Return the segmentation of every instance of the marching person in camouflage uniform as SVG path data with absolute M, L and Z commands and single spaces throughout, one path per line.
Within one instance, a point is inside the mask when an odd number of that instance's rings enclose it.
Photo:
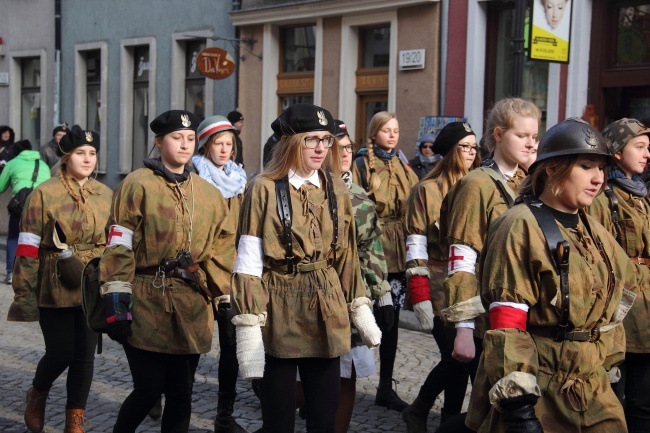
M 589 214 L 599 221 L 621 245 L 636 268 L 637 274 L 647 280 L 650 273 L 650 204 L 647 187 L 639 176 L 644 170 L 649 158 L 650 129 L 635 119 L 624 118 L 612 123 L 601 131 L 613 156 L 608 176 L 608 184 L 604 194 L 599 195 L 588 209 Z M 650 432 L 650 304 L 649 287 L 645 286 L 638 294 L 637 299 L 623 322 L 625 328 L 627 345 L 625 360 L 620 367 L 622 378 L 614 387 L 620 399 L 624 398 L 625 412 L 629 433 Z
M 394 366 L 398 340 L 398 326 L 392 326 L 399 323 L 399 313 L 406 296 L 406 252 L 404 226 L 404 218 L 406 211 L 406 203 L 411 189 L 419 180 L 413 170 L 399 158 L 397 147 L 399 139 L 399 124 L 394 114 L 384 111 L 374 114 L 368 126 L 368 139 L 366 152 L 356 158 L 352 169 L 354 182 L 364 187 L 371 199 L 375 202 L 380 226 L 382 230 L 381 238 L 385 255 L 389 282 L 392 287 L 392 300 L 394 315 L 382 307 L 388 304 L 382 300 L 375 303 L 375 316 L 383 334 L 382 343 L 380 347 L 380 379 L 374 404 L 398 411 L 403 410 L 408 404 L 400 398 L 392 387 Z
M 467 365 L 451 357 L 455 335 L 455 328 L 446 326 L 440 315 L 445 303 L 443 282 L 447 274 L 447 251 L 439 246 L 439 221 L 441 204 L 449 189 L 470 171 L 480 166 L 476 136 L 470 125 L 463 122 L 451 122 L 440 131 L 433 144 L 434 153 L 443 157 L 428 175 L 414 187 L 409 197 L 405 222 L 407 237 L 407 268 L 406 275 L 413 309 L 423 329 L 431 331 L 441 354 L 441 361 L 429 374 L 421 388 L 415 401 L 400 414 L 406 423 L 408 433 L 425 433 L 428 414 L 440 392 L 444 391 L 445 395 L 441 418 L 441 424 L 451 415 L 460 413 L 464 399 L 469 373 Z
M 457 327 L 452 357 L 461 362 L 472 362 L 471 373 L 475 371 L 481 348 L 481 339 L 487 327 L 484 311 L 479 298 L 478 281 L 475 269 L 490 224 L 508 209 L 525 174 L 520 167 L 527 161 L 536 143 L 541 112 L 532 102 L 517 98 L 507 98 L 497 102 L 487 115 L 485 143 L 492 157 L 482 167 L 473 171 L 459 181 L 451 188 L 443 201 L 440 218 L 440 245 L 448 251 L 448 276 L 443 282 L 447 306 L 442 312 L 443 319 Z
M 186 166 L 194 151 L 196 131 L 199 121 L 194 114 L 181 110 L 170 110 L 151 121 L 150 127 L 156 135 L 155 144 L 160 150 L 161 157 L 144 160 L 144 167 L 129 174 L 116 189 L 107 226 L 108 236 L 107 247 L 100 263 L 100 280 L 109 337 L 123 345 L 133 378 L 134 389 L 122 405 L 113 430 L 117 433 L 134 432 L 162 393 L 166 398 L 161 427 L 162 432 L 187 432 L 189 427 L 194 377 L 200 355 L 211 350 L 214 325 L 214 308 L 220 303 L 229 302 L 229 279 L 234 260 L 234 221 L 219 190 L 189 171 Z
M 617 377 L 617 365 L 624 359 L 625 333 L 621 322 L 634 300 L 636 287 L 650 283 L 644 275 L 639 279 L 634 265 L 613 237 L 584 210 L 603 189 L 607 164 L 608 150 L 601 135 L 584 121 L 569 119 L 548 130 L 539 145 L 538 156 L 521 188 L 523 203 L 515 206 L 490 226 L 479 267 L 483 305 L 489 311 L 491 328 L 484 336 L 484 350 L 473 386 L 466 423 L 474 431 L 496 433 L 623 432 L 627 431 L 622 408 L 609 383 Z
M 348 188 L 354 216 L 356 229 L 356 237 L 362 278 L 367 288 L 366 296 L 375 301 L 382 299 L 384 306 L 379 308 L 388 310 L 388 314 L 392 313 L 391 285 L 386 280 L 387 272 L 382 243 L 380 238 L 381 230 L 377 222 L 378 218 L 375 208 L 375 203 L 369 199 L 365 191 L 358 185 L 353 183 L 351 169 L 354 152 L 354 145 L 351 141 L 345 125 L 342 121 L 335 119 L 337 143 L 340 151 L 341 167 L 341 177 Z M 336 433 L 347 433 L 350 424 L 356 396 L 356 378 L 368 377 L 377 372 L 373 353 L 368 347 L 364 345 L 356 328 L 351 324 L 352 335 L 350 352 L 341 356 L 341 398 L 336 417 Z
M 379 345 L 381 334 L 375 322 L 361 277 L 356 242 L 354 218 L 347 188 L 338 176 L 339 149 L 334 144 L 334 121 L 327 110 L 310 104 L 295 104 L 286 109 L 271 127 L 281 138 L 274 150 L 267 171 L 250 182 L 242 206 L 238 231 L 237 258 L 233 272 L 232 298 L 237 339 L 237 355 L 242 375 L 246 378 L 263 378 L 260 386 L 263 426 L 258 432 L 285 433 L 294 431 L 296 401 L 295 394 L 296 372 L 299 372 L 305 396 L 306 431 L 333 432 L 340 393 L 340 356 L 350 351 L 350 316 L 367 346 Z
M 30 432 L 37 433 L 43 431 L 46 401 L 54 381 L 67 369 L 66 433 L 81 433 L 86 405 L 93 376 L 94 354 L 99 336 L 88 328 L 81 306 L 81 267 L 91 259 L 102 254 L 106 243 L 105 230 L 112 194 L 111 190 L 93 178 L 100 144 L 98 133 L 78 129 L 70 132 L 61 139 L 58 150 L 62 162 L 58 176 L 39 184 L 28 198 L 22 215 L 13 278 L 15 297 L 8 314 L 8 321 L 39 321 L 45 342 L 46 352 L 38 364 L 32 385 L 27 394 L 25 422 Z

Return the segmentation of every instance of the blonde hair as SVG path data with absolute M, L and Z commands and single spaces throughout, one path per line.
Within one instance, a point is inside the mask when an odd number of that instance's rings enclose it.
M 262 175 L 272 180 L 278 180 L 287 175 L 290 169 L 297 171 L 308 171 L 303 161 L 304 138 L 311 135 L 308 133 L 300 133 L 288 136 L 282 136 L 280 140 L 275 146 L 273 150 L 271 159 L 266 169 Z M 335 177 L 340 177 L 340 151 L 335 139 L 335 143 L 330 147 L 321 168 L 328 171 Z
M 524 117 L 530 117 L 536 119 L 538 123 L 541 122 L 541 112 L 537 106 L 532 102 L 524 99 L 511 97 L 500 100 L 491 108 L 487 115 L 486 126 L 485 145 L 490 155 L 493 155 L 496 147 L 496 140 L 494 136 L 494 130 L 498 128 L 503 132 L 511 128 L 515 117 L 517 116 Z
M 422 180 L 435 179 L 444 197 L 452 186 L 470 171 L 481 166 L 481 161 L 480 152 L 476 152 L 475 158 L 470 168 L 468 170 L 465 165 L 464 153 L 461 148 L 456 144 L 452 150 L 437 163 L 434 167 Z
M 368 156 L 368 161 L 370 176 L 368 184 L 369 184 L 369 192 L 373 193 L 377 191 L 381 185 L 381 180 L 375 171 L 374 138 L 381 129 L 392 119 L 396 119 L 395 114 L 387 111 L 379 111 L 371 119 L 368 126 L 367 152 Z M 390 176 L 392 176 L 393 169 L 392 159 L 387 162 L 387 166 Z
M 215 143 L 217 139 L 223 136 L 228 133 L 230 133 L 232 138 L 232 150 L 230 160 L 235 160 L 237 152 L 236 139 L 235 132 L 232 130 L 226 130 L 215 133 L 211 136 L 204 146 L 201 146 L 198 152 L 200 155 L 204 155 L 207 159 L 215 165 L 217 165 L 215 161 L 213 160 L 209 151 L 210 147 Z

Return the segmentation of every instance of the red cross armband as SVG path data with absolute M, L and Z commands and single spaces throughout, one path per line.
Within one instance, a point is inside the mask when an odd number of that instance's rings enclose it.
M 110 226 L 107 241 L 107 248 L 118 245 L 122 245 L 126 247 L 131 250 L 133 249 L 133 231 L 125 227 L 116 224 Z
M 489 310 L 490 325 L 492 330 L 511 328 L 516 328 L 526 332 L 527 326 L 527 315 L 529 308 L 527 304 L 508 302 L 495 302 L 490 305 Z

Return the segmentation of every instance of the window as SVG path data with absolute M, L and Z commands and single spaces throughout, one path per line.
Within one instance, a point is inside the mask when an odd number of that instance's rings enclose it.
M 92 130 L 99 133 L 101 129 L 101 122 L 102 120 L 100 114 L 101 102 L 101 50 L 86 51 L 86 125 L 79 125 L 88 130 Z
M 133 48 L 134 67 L 133 78 L 132 133 L 132 155 L 133 169 L 139 168 L 143 166 L 143 161 L 147 156 L 148 143 L 147 139 L 149 128 L 149 115 L 148 111 L 149 101 L 149 75 L 151 68 L 149 52 L 149 46 L 141 46 Z
M 624 66 L 644 64 L 650 64 L 650 4 L 640 5 L 623 5 L 630 2 L 625 2 L 617 7 L 617 17 L 618 21 L 617 34 L 616 56 L 615 61 L 616 66 Z
M 205 78 L 200 72 L 196 63 L 198 55 L 206 46 L 205 40 L 192 40 L 186 42 L 185 71 L 185 110 L 192 112 L 201 119 L 205 119 Z
M 293 72 L 314 71 L 315 61 L 315 26 L 292 27 L 282 28 L 283 62 L 281 72 Z
M 380 27 L 364 28 L 360 28 L 361 56 L 362 56 L 360 64 L 361 68 L 388 68 L 390 56 L 390 25 L 385 25 Z
M 29 139 L 34 147 L 38 146 L 41 140 L 41 130 L 40 126 L 41 122 L 41 63 L 39 57 L 29 57 L 20 59 L 21 69 L 21 103 L 20 138 L 25 139 Z

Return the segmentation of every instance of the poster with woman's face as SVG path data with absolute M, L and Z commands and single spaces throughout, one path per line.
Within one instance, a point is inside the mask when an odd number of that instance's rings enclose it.
M 530 58 L 536 60 L 544 60 L 556 62 L 568 62 L 569 52 L 569 45 L 571 25 L 571 13 L 573 0 L 534 0 L 530 44 Z

